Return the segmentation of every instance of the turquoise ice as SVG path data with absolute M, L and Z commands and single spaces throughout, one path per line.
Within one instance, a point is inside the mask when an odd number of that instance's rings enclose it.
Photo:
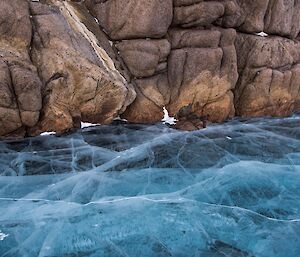
M 300 115 L 291 118 L 273 119 L 236 120 L 191 133 L 172 130 L 163 125 L 146 126 L 138 125 L 115 125 L 94 127 L 62 137 L 44 136 L 17 141 L 0 142 L 0 257 L 71 257 L 75 256 L 108 257 L 122 256 L 131 257 L 193 257 L 223 257 L 227 256 L 242 257 L 295 257 L 300 256 Z

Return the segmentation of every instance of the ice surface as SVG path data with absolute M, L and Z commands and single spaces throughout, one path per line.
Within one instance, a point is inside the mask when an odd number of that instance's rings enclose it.
M 42 136 L 25 140 L 0 142 L 0 220 L 0 257 L 72 257 L 78 256 L 107 257 L 124 256 L 129 257 L 162 256 L 188 257 L 192 256 L 217 257 L 233 256 L 238 257 L 271 257 L 275 256 L 294 257 L 300 256 L 300 115 L 284 119 L 272 119 L 236 120 L 191 133 L 172 130 L 163 125 L 152 126 L 134 125 L 120 125 L 92 127 L 63 137 L 53 136 Z

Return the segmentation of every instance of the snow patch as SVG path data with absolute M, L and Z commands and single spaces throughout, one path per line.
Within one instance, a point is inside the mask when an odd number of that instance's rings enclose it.
M 163 107 L 164 117 L 162 120 L 162 121 L 164 124 L 175 125 L 177 121 L 174 117 L 170 117 L 168 111 L 165 107 Z
M 50 132 L 44 132 L 39 135 L 43 136 L 54 135 L 57 133 L 52 131 Z
M 269 37 L 267 36 L 269 35 L 264 32 L 260 32 L 258 33 L 255 34 L 262 37 Z
M 99 125 L 101 124 L 95 124 L 91 123 L 81 122 L 81 129 L 90 127 L 94 127 Z
M 3 241 L 5 238 L 9 236 L 9 234 L 6 234 L 2 233 L 1 229 L 0 232 L 0 241 Z

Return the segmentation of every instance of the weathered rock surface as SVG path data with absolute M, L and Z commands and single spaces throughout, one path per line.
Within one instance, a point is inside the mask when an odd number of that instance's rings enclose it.
M 273 34 L 290 37 L 291 38 L 295 38 L 299 35 L 300 29 L 300 1 L 298 0 L 269 0 L 269 3 L 265 18 L 265 26 L 264 30 L 269 34 Z
M 26 1 L 18 0 L 12 1 L 1 1 L 0 4 L 0 136 L 13 133 L 19 130 L 17 134 L 24 134 L 24 128 L 33 126 L 37 123 L 42 105 L 41 88 L 42 84 L 38 76 L 35 66 L 33 66 L 29 55 L 32 31 L 28 4 Z
M 34 64 L 38 67 L 40 75 L 45 86 L 43 91 L 44 99 L 43 115 L 38 125 L 39 130 L 62 131 L 67 130 L 73 127 L 73 120 L 79 117 L 84 121 L 87 120 L 94 122 L 105 124 L 109 123 L 121 113 L 125 110 L 127 106 L 133 101 L 135 94 L 133 90 L 127 86 L 127 83 L 115 67 L 113 61 L 108 55 L 97 43 L 97 38 L 77 18 L 81 16 L 77 12 L 76 5 L 63 1 L 58 1 L 52 0 L 52 7 L 38 3 L 32 3 L 33 21 L 36 31 L 33 42 L 32 56 Z
M 223 17 L 219 24 L 226 27 L 236 28 L 240 31 L 248 33 L 257 33 L 263 31 L 269 34 L 279 35 L 285 37 L 295 38 L 299 35 L 300 29 L 300 0 L 255 0 L 251 1 L 245 0 L 235 0 L 237 10 L 230 15 Z
M 249 117 L 266 115 L 279 116 L 288 115 L 300 107 L 300 42 L 300 0 L 214 0 L 78 0 L 74 1 L 52 0 L 33 1 L 27 0 L 1 0 L 0 5 L 0 136 L 35 135 L 43 131 L 66 131 L 74 127 L 79 127 L 81 121 L 95 122 L 105 124 L 120 116 L 131 122 L 152 123 L 160 121 L 163 116 L 163 107 L 166 107 L 170 114 L 180 119 L 178 126 L 189 130 L 203 127 L 208 122 L 220 122 L 236 115 Z
M 198 115 L 209 115 L 211 121 L 221 121 L 234 115 L 233 96 L 231 91 L 234 87 L 237 79 L 236 55 L 234 47 L 235 30 L 211 30 L 207 31 L 199 30 L 177 30 L 171 32 L 172 46 L 182 48 L 180 49 L 173 49 L 169 58 L 168 69 L 169 82 L 172 86 L 170 102 L 168 106 L 171 115 L 176 115 L 179 110 L 183 107 L 192 104 L 193 112 Z
M 153 123 L 161 121 L 163 117 L 163 107 L 167 105 L 170 101 L 170 90 L 167 73 L 163 73 L 147 78 L 134 80 L 134 83 L 137 94 L 137 97 L 134 102 L 130 105 L 122 116 L 124 118 L 131 122 L 140 123 Z
M 236 46 L 238 57 L 238 65 L 240 76 L 235 91 L 235 98 L 237 115 L 242 116 L 262 116 L 266 115 L 279 116 L 289 115 L 294 110 L 300 107 L 300 42 L 290 40 L 275 36 L 264 38 L 246 34 L 239 33 L 236 42 Z
M 172 5 L 172 0 L 111 0 L 103 1 L 87 0 L 85 2 L 90 11 L 98 20 L 100 24 L 111 38 L 115 40 L 120 39 L 147 38 L 159 38 L 165 35 L 172 21 L 173 12 Z
M 109 43 L 95 21 L 81 5 L 65 1 L 48 0 L 43 3 L 32 2 L 20 0 L 6 1 L 0 3 L 1 20 L 0 25 L 0 83 L 1 87 L 0 108 L 0 136 L 12 134 L 35 135 L 45 131 L 57 131 L 62 132 L 77 126 L 80 121 L 98 122 L 105 124 L 110 122 L 124 112 L 126 108 L 134 99 L 136 94 L 133 88 L 115 67 L 120 64 L 114 59 L 114 52 Z
M 221 18 L 221 17 L 230 15 L 235 13 L 237 6 L 235 2 L 231 1 L 208 1 L 190 0 L 186 1 L 178 0 L 174 2 L 175 7 L 174 8 L 174 14 L 173 25 L 179 25 L 183 27 L 204 26 L 209 25 Z
M 123 116 L 131 122 L 159 122 L 163 116 L 162 109 L 165 105 L 171 115 L 176 115 L 183 107 L 191 104 L 192 108 L 191 112 L 198 116 L 209 115 L 211 121 L 222 121 L 234 115 L 233 94 L 231 90 L 234 88 L 237 78 L 236 55 L 234 45 L 235 35 L 235 31 L 230 29 L 226 30 L 220 29 L 205 30 L 177 29 L 169 30 L 169 39 L 173 48 L 168 59 L 168 74 L 157 75 L 147 79 L 135 80 L 138 96 L 134 103 L 130 106 Z
M 167 58 L 170 52 L 171 48 L 170 44 L 167 39 L 155 40 L 144 40 L 140 39 L 138 40 L 130 40 L 122 41 L 116 44 L 116 48 L 118 49 L 120 54 L 129 70 L 134 77 L 148 77 L 153 75 L 158 72 L 166 70 L 167 66 Z

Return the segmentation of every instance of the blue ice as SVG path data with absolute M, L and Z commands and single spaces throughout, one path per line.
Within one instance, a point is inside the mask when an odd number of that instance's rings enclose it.
M 195 257 L 295 257 L 300 256 L 300 115 L 283 119 L 269 119 L 235 120 L 194 132 L 177 131 L 162 125 L 117 125 L 92 127 L 66 136 L 43 136 L 16 141 L 0 141 L 0 257 L 73 257 L 77 256 L 106 257 Z

